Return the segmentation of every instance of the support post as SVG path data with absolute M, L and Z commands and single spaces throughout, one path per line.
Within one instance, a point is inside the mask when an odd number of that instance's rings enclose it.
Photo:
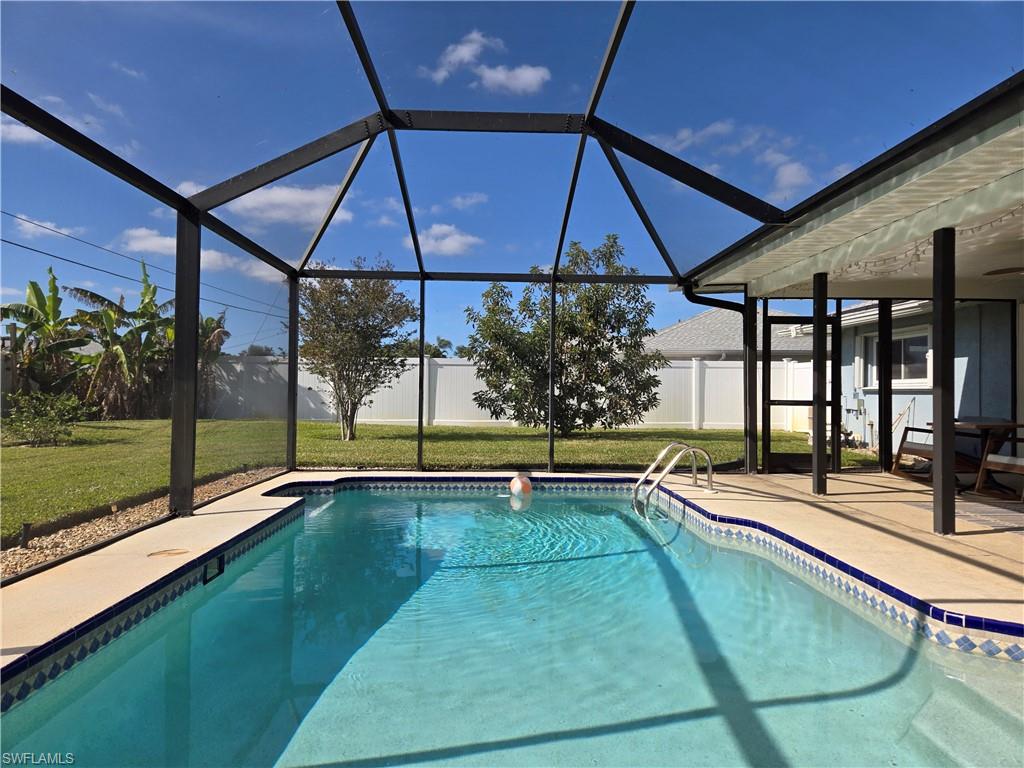
M 841 448 L 842 428 L 842 299 L 836 299 L 835 312 L 833 317 L 830 352 L 830 363 L 831 377 L 830 398 L 831 444 L 832 448 L 831 459 L 831 471 L 836 474 L 840 473 L 842 464 Z
M 419 327 L 418 350 L 419 359 L 418 376 L 418 401 L 417 424 L 417 456 L 416 467 L 417 471 L 423 471 L 424 467 L 423 457 L 424 449 L 424 410 L 425 388 L 425 312 L 426 282 L 421 275 L 419 283 Z
M 827 308 L 827 273 L 815 273 L 813 277 L 813 313 L 812 379 L 812 492 L 816 495 L 825 495 L 827 491 L 826 438 L 826 398 Z
M 287 418 L 286 467 L 290 470 L 295 470 L 297 466 L 297 426 L 298 354 L 299 280 L 298 275 L 289 275 L 288 278 L 289 312 L 287 376 Z
M 762 326 L 761 333 L 762 337 L 761 346 L 761 373 L 762 393 L 761 397 L 762 409 L 761 438 L 761 458 L 762 472 L 769 472 L 770 443 L 772 423 L 771 418 L 771 408 L 769 404 L 771 397 L 771 352 L 769 314 L 769 300 L 766 296 L 762 299 L 761 322 Z
M 955 228 L 943 228 L 933 232 L 933 410 L 932 421 L 934 433 L 933 458 L 933 531 L 940 534 L 951 534 L 955 532 L 955 510 L 956 478 L 954 470 L 954 404 L 955 282 Z
M 555 472 L 555 380 L 556 332 L 556 313 L 557 295 L 555 277 L 553 272 L 550 284 L 549 321 L 549 355 L 548 388 L 548 457 L 547 468 L 548 472 Z
M 876 372 L 878 383 L 878 407 L 877 412 L 878 455 L 881 472 L 891 472 L 893 457 L 892 448 L 892 340 L 893 336 L 892 319 L 892 299 L 879 299 L 878 304 L 878 336 L 876 356 Z
M 744 434 L 744 461 L 745 471 L 750 474 L 757 472 L 757 411 L 756 407 L 757 393 L 757 349 L 756 328 L 757 306 L 756 298 L 744 295 L 743 329 L 743 372 Z
M 170 510 L 180 516 L 192 515 L 193 509 L 194 474 L 196 439 L 198 336 L 200 277 L 200 227 L 198 210 L 177 215 L 175 286 L 175 326 L 173 376 L 170 479 Z

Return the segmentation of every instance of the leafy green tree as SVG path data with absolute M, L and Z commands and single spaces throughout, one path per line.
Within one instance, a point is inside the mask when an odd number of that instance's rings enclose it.
M 300 291 L 300 361 L 303 368 L 327 381 L 338 414 L 343 440 L 354 440 L 356 436 L 356 418 L 359 408 L 371 403 L 370 397 L 376 389 L 389 387 L 407 367 L 400 346 L 411 338 L 405 327 L 418 316 L 415 303 L 400 290 L 397 282 L 383 279 L 327 279 L 302 281 Z M 374 269 L 391 270 L 393 265 L 379 257 Z M 353 269 L 365 269 L 365 260 L 358 258 L 353 261 Z
M 646 340 L 656 332 L 649 324 L 655 308 L 644 285 L 562 284 L 557 285 L 556 327 L 555 428 L 560 436 L 596 427 L 611 428 L 639 423 L 645 414 L 658 405 L 659 369 L 667 364 L 662 354 L 646 348 Z M 513 305 L 513 292 L 504 284 L 494 283 L 484 292 L 482 310 L 466 309 L 466 317 L 473 329 L 467 347 L 486 389 L 474 393 L 474 401 L 496 419 L 508 418 L 529 426 L 546 426 L 548 415 L 548 363 L 550 286 L 532 283 L 525 288 L 519 301 Z M 616 234 L 611 234 L 597 247 L 588 252 L 577 242 L 571 242 L 559 271 L 566 274 L 635 274 L 637 270 L 623 266 L 624 250 Z
M 453 348 L 452 341 L 437 335 L 435 342 L 425 341 L 424 346 L 424 356 L 434 358 L 446 358 Z M 418 358 L 419 354 L 419 350 L 418 339 L 411 338 L 395 346 L 396 351 L 403 356 L 409 358 Z
M 173 300 L 162 303 L 157 302 L 157 287 L 149 281 L 147 270 L 143 264 L 139 304 L 133 310 L 126 309 L 124 295 L 116 302 L 90 290 L 67 286 L 67 292 L 83 304 L 94 307 L 92 311 L 79 310 L 74 319 L 98 347 L 98 351 L 78 355 L 79 361 L 89 367 L 90 374 L 84 400 L 87 404 L 97 406 L 103 419 L 136 418 L 148 416 L 165 401 L 169 387 L 173 346 L 174 317 L 166 314 L 173 306 Z
M 15 377 L 14 390 L 27 393 L 33 389 L 33 383 L 41 392 L 58 393 L 67 390 L 82 371 L 82 364 L 73 357 L 72 351 L 88 344 L 89 340 L 81 330 L 75 327 L 75 317 L 61 315 L 62 300 L 54 272 L 49 267 L 46 293 L 35 280 L 28 283 L 25 302 L 5 304 L 0 310 L 3 320 L 13 320 L 15 328 L 11 340 L 11 352 L 14 363 Z
M 226 312 L 222 311 L 218 316 L 200 316 L 198 328 L 198 352 L 197 371 L 199 387 L 198 398 L 198 412 L 200 418 L 210 418 L 215 386 L 215 363 L 221 354 L 224 343 L 230 338 L 231 334 L 226 328 Z

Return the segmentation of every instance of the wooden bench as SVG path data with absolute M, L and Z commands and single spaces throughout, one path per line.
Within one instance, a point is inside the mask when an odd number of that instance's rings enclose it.
M 995 471 L 1024 475 L 1024 457 L 1018 456 L 1009 456 L 987 451 L 981 462 L 975 487 L 975 491 L 981 491 L 986 481 L 988 472 Z M 1004 440 L 1008 443 L 1024 444 L 1024 438 L 1017 437 Z M 1024 489 L 1022 489 L 1021 500 L 1024 503 Z
M 934 444 L 908 439 L 909 433 L 916 433 L 926 435 L 934 435 L 933 430 L 929 429 L 907 426 L 904 430 L 898 449 L 894 457 L 891 470 L 893 474 L 910 476 L 900 468 L 901 459 L 905 456 L 913 456 L 934 461 Z M 977 458 L 957 451 L 954 455 L 954 472 L 979 472 L 980 464 Z M 977 437 L 971 434 L 957 431 L 954 435 L 966 437 Z

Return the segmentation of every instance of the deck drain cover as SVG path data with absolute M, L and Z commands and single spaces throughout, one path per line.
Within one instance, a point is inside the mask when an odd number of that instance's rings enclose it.
M 147 557 L 170 557 L 182 555 L 188 553 L 188 550 L 184 549 L 166 549 L 153 552 L 148 554 Z

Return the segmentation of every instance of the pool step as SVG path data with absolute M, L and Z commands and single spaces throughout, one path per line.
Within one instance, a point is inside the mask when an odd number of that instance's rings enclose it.
M 914 717 L 903 740 L 906 744 L 927 757 L 929 763 L 935 764 L 968 766 L 1016 764 L 1021 761 L 1021 723 L 1018 716 L 1009 711 L 993 696 L 955 681 L 950 681 L 951 685 L 937 689 Z

